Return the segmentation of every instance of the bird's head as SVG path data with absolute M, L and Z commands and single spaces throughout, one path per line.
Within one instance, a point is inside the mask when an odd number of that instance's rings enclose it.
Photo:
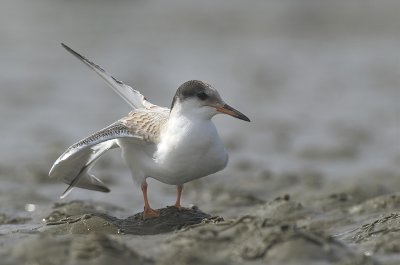
M 240 112 L 227 104 L 223 101 L 217 90 L 210 85 L 204 82 L 196 80 L 192 80 L 184 83 L 178 88 L 172 102 L 171 109 L 172 112 L 179 112 L 180 114 L 187 115 L 203 119 L 211 119 L 214 115 L 223 113 L 245 121 L 250 122 L 250 119 Z

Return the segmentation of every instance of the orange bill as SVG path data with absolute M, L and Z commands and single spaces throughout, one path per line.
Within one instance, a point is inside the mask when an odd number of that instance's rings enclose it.
M 242 120 L 250 122 L 250 119 L 242 113 L 232 107 L 227 104 L 225 104 L 221 107 L 216 107 L 216 109 L 218 112 L 226 114 Z

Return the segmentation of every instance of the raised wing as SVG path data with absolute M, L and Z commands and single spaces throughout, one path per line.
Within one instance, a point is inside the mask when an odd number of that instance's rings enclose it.
M 139 141 L 143 141 L 143 136 L 136 134 L 122 122 L 120 121 L 115 123 L 80 141 L 68 148 L 56 161 L 49 172 L 49 176 L 53 178 L 57 178 L 70 185 L 69 186 L 62 195 L 61 198 L 66 197 L 73 187 L 76 187 L 105 192 L 111 191 L 105 186 L 103 182 L 88 172 L 93 166 L 96 160 L 109 149 L 118 147 L 116 139 L 123 138 L 129 138 L 136 139 Z
M 69 52 L 77 58 L 99 75 L 112 89 L 130 105 L 131 105 L 133 109 L 138 109 L 143 108 L 147 109 L 162 108 L 158 106 L 153 104 L 146 100 L 146 98 L 138 91 L 118 80 L 106 72 L 103 68 L 89 60 L 69 47 L 63 43 L 60 44 Z
M 89 173 L 97 159 L 108 150 L 117 146 L 117 139 L 122 138 L 132 138 L 142 142 L 155 143 L 159 142 L 159 135 L 161 127 L 165 122 L 169 114 L 169 109 L 152 104 L 138 91 L 118 80 L 106 72 L 103 68 L 89 60 L 66 45 L 62 43 L 63 47 L 95 72 L 120 96 L 134 109 L 128 116 L 100 131 L 84 139 L 68 148 L 66 152 L 57 159 L 50 171 L 49 176 L 60 179 L 70 185 L 60 198 L 66 197 L 73 187 L 78 187 L 105 192 L 109 192 L 109 190 L 102 181 Z

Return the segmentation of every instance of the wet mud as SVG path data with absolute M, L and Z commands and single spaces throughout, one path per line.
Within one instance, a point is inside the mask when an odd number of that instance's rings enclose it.
M 201 223 L 208 222 L 215 220 L 223 220 L 222 217 L 212 216 L 201 211 L 196 207 L 178 209 L 172 206 L 156 210 L 161 214 L 158 218 L 143 219 L 143 213 L 139 213 L 124 219 L 120 219 L 110 215 L 96 211 L 93 207 L 87 205 L 79 200 L 74 202 L 55 206 L 56 209 L 43 219 L 46 225 L 44 231 L 57 234 L 88 234 L 94 232 L 98 233 L 115 234 L 150 235 L 155 235 L 175 231 L 193 225 Z
M 4 226 L 11 225 L 21 226 L 31 223 L 37 223 L 39 219 L 13 219 L 3 215 L 3 238 L 16 242 L 15 246 L 3 243 L 0 253 L 0 257 L 9 263 L 38 261 L 48 264 L 63 264 L 58 262 L 64 261 L 68 264 L 80 264 L 86 262 L 100 262 L 96 264 L 106 264 L 118 256 L 123 260 L 137 260 L 146 264 L 307 264 L 397 264 L 400 253 L 400 195 L 394 191 L 400 180 L 394 175 L 386 175 L 387 183 L 377 183 L 375 178 L 364 178 L 364 186 L 336 182 L 314 174 L 307 173 L 291 174 L 247 177 L 248 184 L 243 183 L 241 192 L 237 193 L 235 185 L 224 185 L 214 182 L 208 190 L 206 183 L 189 184 L 187 195 L 210 209 L 220 209 L 221 214 L 208 214 L 193 206 L 179 210 L 172 206 L 159 209 L 161 217 L 144 220 L 141 212 L 125 217 L 118 213 L 122 209 L 109 203 L 76 200 L 64 203 L 56 203 L 49 209 L 36 217 L 40 219 L 41 225 L 7 230 Z M 38 242 L 48 247 L 45 253 L 53 253 L 60 258 L 52 261 L 48 255 L 36 249 Z M 254 188 L 255 182 L 261 187 L 268 183 L 271 189 L 268 193 L 260 193 Z M 233 194 L 240 194 L 235 202 L 223 199 L 212 200 L 215 198 L 229 198 Z M 287 184 L 291 181 L 297 184 L 290 189 Z

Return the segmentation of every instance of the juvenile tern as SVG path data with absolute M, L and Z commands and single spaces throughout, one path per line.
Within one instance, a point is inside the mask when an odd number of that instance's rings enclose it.
M 181 208 L 180 200 L 184 183 L 206 176 L 224 169 L 228 161 L 228 155 L 211 119 L 216 114 L 223 113 L 245 121 L 251 121 L 245 115 L 225 103 L 215 88 L 204 82 L 196 80 L 187 81 L 178 88 L 172 101 L 170 109 L 152 104 L 138 91 L 123 83 L 110 75 L 102 68 L 70 48 L 66 44 L 61 44 L 65 49 L 80 60 L 95 72 L 119 95 L 134 109 L 129 114 L 105 128 L 72 145 L 56 160 L 49 173 L 50 177 L 59 179 L 69 185 L 60 198 L 65 198 L 74 187 L 105 192 L 110 191 L 101 180 L 89 173 L 98 158 L 108 150 L 113 148 L 120 147 L 122 151 L 122 157 L 131 170 L 133 179 L 141 185 L 144 201 L 144 207 L 143 218 L 159 217 L 159 212 L 151 208 L 147 196 L 147 185 L 146 178 L 150 177 L 170 185 L 177 185 L 177 195 L 175 207 Z

